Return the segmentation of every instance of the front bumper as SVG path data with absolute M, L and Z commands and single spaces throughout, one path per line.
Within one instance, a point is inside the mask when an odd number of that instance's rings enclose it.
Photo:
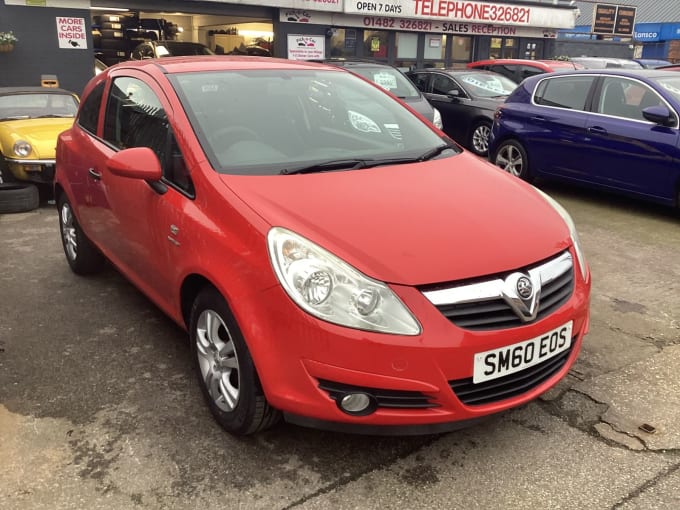
M 489 331 L 471 331 L 453 325 L 417 288 L 390 286 L 423 325 L 423 332 L 417 336 L 388 335 L 346 328 L 315 319 L 295 306 L 280 287 L 268 289 L 256 305 L 260 312 L 240 321 L 254 358 L 267 399 L 293 423 L 335 430 L 382 434 L 435 433 L 454 429 L 531 401 L 552 387 L 567 374 L 577 357 L 589 325 L 590 282 L 577 277 L 571 297 L 556 310 L 534 322 L 516 327 Z M 542 335 L 570 321 L 573 325 L 571 348 L 536 368 L 538 374 L 528 374 L 530 369 L 520 372 L 528 381 L 510 382 L 506 377 L 477 385 L 472 382 L 474 355 L 494 349 L 519 343 Z M 343 412 L 337 403 L 343 392 L 359 391 L 371 395 L 379 403 L 370 414 L 359 416 Z M 485 385 L 482 391 L 494 393 L 494 386 L 517 385 L 499 399 L 487 398 L 479 405 L 466 404 L 461 392 Z M 263 316 L 262 309 L 270 311 Z
M 18 180 L 49 184 L 53 183 L 55 172 L 55 159 L 27 160 L 6 158 L 6 163 L 11 174 Z

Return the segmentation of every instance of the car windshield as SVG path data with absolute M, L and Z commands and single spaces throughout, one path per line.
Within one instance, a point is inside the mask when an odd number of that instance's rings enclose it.
M 413 83 L 398 70 L 386 67 L 374 68 L 358 66 L 351 68 L 352 72 L 360 75 L 372 81 L 398 97 L 404 99 L 420 97 L 420 93 Z
M 510 79 L 500 74 L 495 73 L 475 72 L 472 72 L 459 75 L 460 80 L 471 95 L 479 97 L 490 97 L 507 96 L 517 87 L 516 83 Z
M 75 117 L 78 107 L 78 103 L 74 96 L 69 94 L 40 92 L 38 93 L 14 93 L 0 96 L 0 120 L 8 120 L 42 118 L 53 117 Z
M 213 167 L 220 173 L 255 175 L 340 170 L 408 162 L 436 157 L 446 157 L 459 152 L 455 145 L 449 148 L 444 139 L 392 98 L 351 73 L 325 70 L 270 70 L 260 69 L 174 74 L 170 78 Z
M 660 86 L 663 89 L 669 93 L 673 96 L 675 100 L 680 102 L 680 76 L 676 77 L 670 77 L 656 78 L 655 80 Z

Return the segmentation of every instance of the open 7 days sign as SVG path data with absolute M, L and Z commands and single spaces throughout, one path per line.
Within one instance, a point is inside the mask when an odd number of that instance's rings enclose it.
M 66 49 L 87 49 L 87 32 L 84 18 L 60 17 L 56 17 L 57 33 L 59 44 L 59 48 Z

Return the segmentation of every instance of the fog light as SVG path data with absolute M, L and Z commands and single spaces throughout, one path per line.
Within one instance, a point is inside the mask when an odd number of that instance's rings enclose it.
M 364 393 L 350 393 L 343 396 L 338 402 L 338 407 L 347 414 L 358 415 L 366 415 L 372 413 L 377 407 L 375 400 L 371 395 Z

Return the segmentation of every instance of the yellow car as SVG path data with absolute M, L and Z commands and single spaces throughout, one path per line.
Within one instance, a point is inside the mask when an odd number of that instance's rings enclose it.
M 56 143 L 58 134 L 72 126 L 80 100 L 76 94 L 59 88 L 31 87 L 0 87 L 0 182 L 27 181 L 39 184 L 52 184 L 54 176 Z

